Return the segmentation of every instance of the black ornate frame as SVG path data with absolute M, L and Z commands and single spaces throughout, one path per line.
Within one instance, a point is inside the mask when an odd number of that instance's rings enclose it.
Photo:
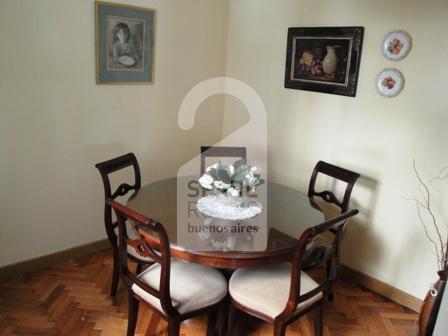
M 298 28 L 289 28 L 288 33 L 285 76 L 285 88 L 313 91 L 355 97 L 356 93 L 364 31 L 364 27 L 302 27 Z M 322 59 L 324 47 L 328 46 L 335 43 L 339 54 L 336 71 L 331 76 L 322 72 L 321 76 L 308 73 L 308 64 L 304 64 L 299 61 L 304 58 L 303 51 L 310 51 L 306 48 L 315 48 L 306 56 L 313 57 L 313 51 L 319 52 Z M 337 45 L 339 41 L 341 45 Z

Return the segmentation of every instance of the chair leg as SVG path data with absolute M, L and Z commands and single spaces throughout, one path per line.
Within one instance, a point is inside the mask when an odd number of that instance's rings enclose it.
M 224 300 L 220 305 L 218 311 L 218 336 L 225 336 L 225 327 L 227 322 L 226 319 L 227 318 L 226 313 L 226 309 L 228 304 L 228 300 Z
M 329 275 L 331 267 L 331 259 L 330 259 L 326 261 L 326 270 L 327 280 L 329 277 Z M 331 290 L 328 294 L 328 299 L 331 303 L 334 299 L 334 297 L 333 290 Z
M 274 336 L 284 336 L 286 332 L 286 325 L 280 322 L 274 322 Z
M 136 324 L 138 316 L 139 304 L 139 300 L 134 297 L 133 293 L 129 292 L 129 302 L 128 319 L 127 336 L 134 336 L 136 327 Z
M 322 336 L 323 324 L 323 311 L 324 305 L 322 300 L 322 303 L 316 308 L 315 313 L 315 319 L 314 323 L 315 333 L 316 336 Z
M 179 336 L 180 332 L 180 322 L 176 320 L 168 320 L 168 336 Z
M 227 325 L 227 332 L 229 336 L 230 336 L 234 327 L 235 323 L 235 314 L 236 312 L 234 306 L 229 302 L 228 316 Z
M 113 264 L 112 277 L 112 281 L 110 295 L 114 297 L 116 295 L 118 286 L 119 278 L 119 274 L 118 255 L 118 249 L 117 247 L 113 247 Z
M 208 312 L 207 330 L 206 333 L 207 336 L 214 336 L 216 335 L 217 323 L 217 311 L 215 310 Z

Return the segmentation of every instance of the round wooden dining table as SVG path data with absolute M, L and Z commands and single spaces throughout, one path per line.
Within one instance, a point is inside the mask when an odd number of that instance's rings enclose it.
M 254 218 L 243 220 L 225 220 L 203 215 L 196 208 L 196 202 L 189 201 L 185 204 L 186 210 L 183 210 L 183 199 L 179 195 L 180 190 L 179 186 L 188 182 L 192 185 L 191 178 L 181 177 L 175 177 L 162 180 L 145 185 L 130 198 L 127 203 L 128 207 L 162 224 L 167 232 L 170 242 L 170 250 L 173 257 L 216 268 L 231 269 L 260 266 L 292 260 L 292 253 L 302 232 L 306 229 L 319 224 L 331 218 L 333 211 L 326 211 L 325 206 L 309 198 L 304 194 L 292 188 L 277 183 L 269 182 L 263 185 L 265 196 L 262 203 L 262 213 Z M 204 196 L 203 191 L 197 192 L 196 199 Z

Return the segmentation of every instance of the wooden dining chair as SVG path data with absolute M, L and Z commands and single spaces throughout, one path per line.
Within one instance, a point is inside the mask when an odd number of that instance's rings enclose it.
M 168 336 L 179 335 L 180 323 L 185 320 L 202 313 L 209 313 L 207 335 L 223 335 L 223 311 L 225 299 L 227 295 L 227 282 L 223 275 L 217 270 L 197 264 L 185 262 L 171 257 L 170 252 L 170 244 L 168 236 L 163 225 L 136 212 L 109 198 L 107 202 L 114 210 L 118 219 L 119 233 L 119 256 L 120 276 L 128 288 L 129 300 L 128 323 L 127 336 L 134 335 L 138 314 L 139 302 L 142 301 L 146 304 L 156 313 L 168 322 Z M 129 241 L 125 224 L 127 220 L 131 222 L 138 235 L 140 251 L 156 262 L 138 275 L 128 268 L 128 260 L 127 245 Z M 216 323 L 217 317 L 221 324 Z
M 337 279 L 338 265 L 336 256 L 343 226 L 347 219 L 357 214 L 359 210 L 350 210 L 321 224 L 307 229 L 300 237 L 294 250 L 292 263 L 285 263 L 257 268 L 237 269 L 230 278 L 229 289 L 231 305 L 229 313 L 229 330 L 233 328 L 235 309 L 250 314 L 274 325 L 274 336 L 281 336 L 285 335 L 287 325 L 309 312 L 314 310 L 316 314 L 315 323 L 315 335 L 322 336 L 322 326 L 324 298 L 331 292 Z M 309 243 L 318 236 L 330 230 L 335 230 L 336 234 L 333 236 L 330 254 L 330 270 L 324 280 L 317 282 L 303 271 L 303 256 Z
M 201 146 L 201 154 L 200 175 L 203 175 L 205 172 L 205 165 L 206 157 L 218 157 L 225 158 L 229 157 L 236 158 L 240 158 L 247 162 L 247 153 L 246 147 L 239 147 L 217 146 Z
M 308 191 L 308 196 L 314 200 L 320 199 L 325 202 L 335 206 L 338 212 L 342 213 L 348 210 L 351 194 L 354 186 L 360 174 L 341 167 L 339 167 L 323 161 L 318 161 L 312 173 L 310 180 Z M 330 248 L 328 243 L 324 238 L 318 242 L 314 244 L 312 250 L 308 251 L 308 255 L 304 262 L 304 269 L 310 269 L 318 266 L 327 261 L 327 272 L 329 272 L 330 262 L 328 254 Z M 345 183 L 345 189 L 342 198 L 338 198 L 332 190 L 317 190 L 316 183 L 317 179 L 320 174 L 325 175 L 337 181 Z M 330 291 L 329 300 L 333 300 L 333 295 Z M 337 260 L 339 261 L 339 251 L 336 251 Z M 328 232 L 335 234 L 335 231 L 331 230 Z
M 130 153 L 96 164 L 95 166 L 99 171 L 101 175 L 103 183 L 105 196 L 105 200 L 109 198 L 115 199 L 121 196 L 127 196 L 131 191 L 135 192 L 139 190 L 141 186 L 141 174 L 136 156 L 132 153 Z M 118 257 L 118 253 L 117 222 L 113 220 L 112 210 L 109 204 L 105 201 L 104 214 L 104 219 L 106 232 L 112 247 L 113 255 L 113 269 L 111 289 L 110 294 L 115 297 L 116 294 L 119 280 Z M 124 183 L 120 184 L 113 192 L 109 175 L 125 168 L 132 166 L 134 174 L 134 183 L 131 185 Z M 149 258 L 141 256 L 137 250 L 130 245 L 128 252 L 131 259 L 137 263 L 138 271 L 141 271 L 143 265 L 149 265 L 154 262 Z
M 360 176 L 360 174 L 331 164 L 320 160 L 316 165 L 311 176 L 308 191 L 308 197 L 320 197 L 326 202 L 331 203 L 339 207 L 341 213 L 346 212 L 348 208 L 351 194 L 355 183 Z M 346 183 L 346 187 L 342 199 L 338 199 L 332 190 L 328 190 L 316 191 L 316 181 L 319 174 L 326 175 L 335 179 Z

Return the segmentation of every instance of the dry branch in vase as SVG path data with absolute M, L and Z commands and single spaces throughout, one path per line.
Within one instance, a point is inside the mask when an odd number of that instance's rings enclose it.
M 447 230 L 447 223 L 441 222 L 435 214 L 432 202 L 430 187 L 434 181 L 441 181 L 448 180 L 448 166 L 442 168 L 437 176 L 431 179 L 428 183 L 423 180 L 417 170 L 414 159 L 413 164 L 413 168 L 419 183 L 419 186 L 422 188 L 420 197 L 413 196 L 409 199 L 415 202 L 419 219 L 424 229 L 426 236 L 433 246 L 438 263 L 439 270 L 445 277 L 448 276 L 448 250 L 447 246 L 448 240 L 448 236 L 443 237 L 443 226 Z M 429 217 L 429 221 L 424 219 L 422 211 Z

